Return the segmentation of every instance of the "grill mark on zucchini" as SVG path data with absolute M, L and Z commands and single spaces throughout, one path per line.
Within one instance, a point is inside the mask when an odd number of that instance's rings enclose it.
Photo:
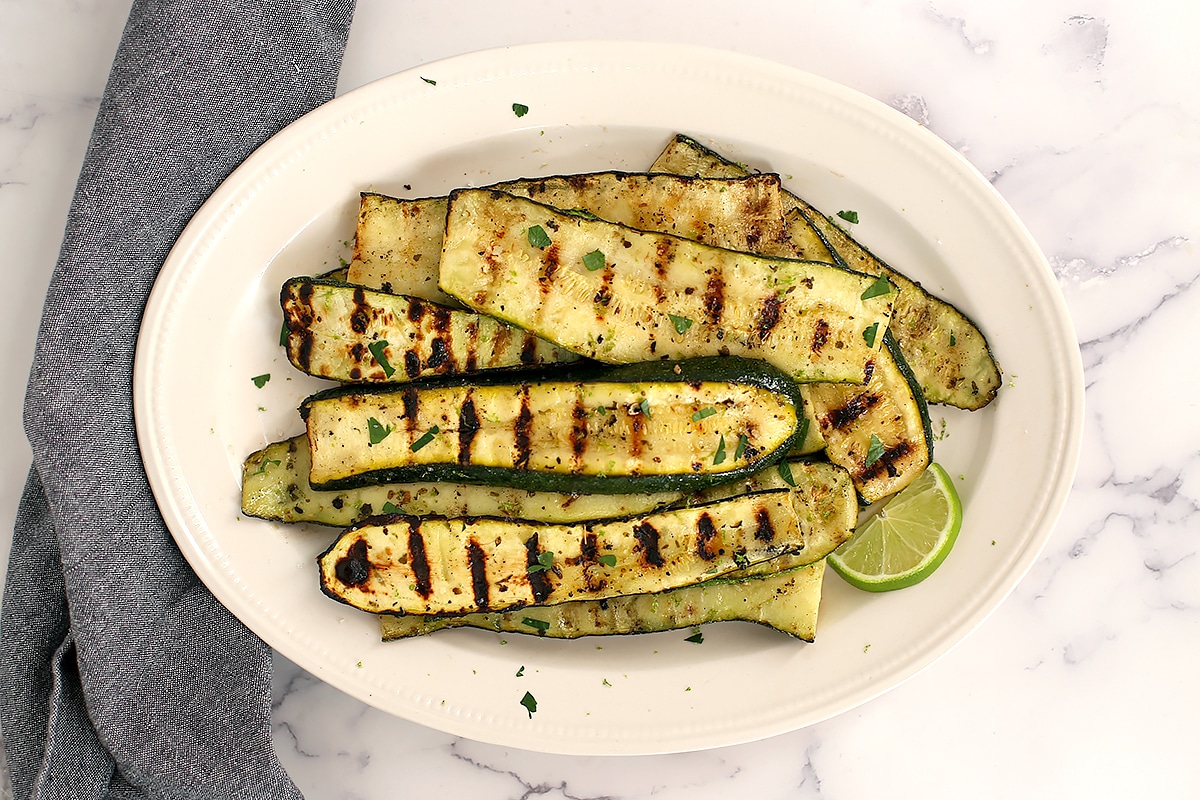
M 404 367 L 407 375 L 411 378 L 417 377 L 420 373 L 421 367 L 419 355 L 414 350 L 409 350 L 404 353 Z
M 710 550 L 709 546 L 717 537 L 718 533 L 711 517 L 706 513 L 700 516 L 697 522 L 697 528 L 696 551 L 700 558 L 706 561 L 711 561 L 723 553 L 722 548 L 715 551 Z
M 414 589 L 423 599 L 428 599 L 432 592 L 431 571 L 425 547 L 425 540 L 418 525 L 412 525 L 409 529 L 408 545 L 411 568 L 414 574 Z
M 759 509 L 756 515 L 756 521 L 755 538 L 761 541 L 770 542 L 775 538 L 775 531 L 771 521 L 770 514 L 766 513 L 764 509 Z
M 479 421 L 476 412 L 473 398 L 469 393 L 461 408 L 458 431 L 458 460 L 460 464 L 470 463 L 471 457 L 471 445 L 480 428 Z
M 353 292 L 353 301 L 355 308 L 350 317 L 350 326 L 353 332 L 361 335 L 366 332 L 370 319 L 370 314 L 366 307 L 366 298 L 364 289 L 361 287 L 356 287 Z
M 765 341 L 778 323 L 780 318 L 781 308 L 781 302 L 777 296 L 769 296 L 762 304 L 756 328 L 760 341 Z
M 813 353 L 819 353 L 825 346 L 828 342 L 829 334 L 829 325 L 827 321 L 822 319 L 818 321 L 814 327 L 812 346 Z
M 856 395 L 844 404 L 831 410 L 824 415 L 823 421 L 827 427 L 836 430 L 842 430 L 848 427 L 881 402 L 883 398 L 876 392 L 864 392 Z
M 515 465 L 518 469 L 528 469 L 531 452 L 531 441 L 532 413 L 530 407 L 529 385 L 525 384 L 521 387 L 520 396 L 520 408 L 514 426 L 515 448 L 516 452 Z
M 581 394 L 577 394 L 575 404 L 572 410 L 572 427 L 570 433 L 570 441 L 574 464 L 577 468 L 585 449 L 588 432 L 588 420 L 590 415 L 584 405 Z
M 403 409 L 403 418 L 405 422 L 407 430 L 411 433 L 415 431 L 418 422 L 417 417 L 419 409 L 419 396 L 416 390 L 412 388 L 406 388 L 401 393 L 401 398 Z
M 643 521 L 634 529 L 634 535 L 640 546 L 642 558 L 650 567 L 661 568 L 665 563 L 659 547 L 659 531 L 648 522 Z
M 482 609 L 490 609 L 490 586 L 487 576 L 487 559 L 486 554 L 478 542 L 473 539 L 468 542 L 467 547 L 473 597 L 476 606 Z
M 705 287 L 704 300 L 704 306 L 709 324 L 720 325 L 723 316 L 725 304 L 725 286 L 723 278 L 719 274 L 714 274 L 709 277 Z M 717 338 L 721 338 L 720 331 Z
M 335 566 L 335 574 L 338 580 L 348 586 L 357 587 L 363 585 L 369 580 L 371 567 L 368 558 L 368 543 L 363 539 L 359 539 L 350 545 L 346 554 L 338 560 Z
M 553 587 L 548 576 L 552 569 L 541 568 L 540 555 L 539 535 L 536 531 L 526 542 L 527 562 L 527 576 L 535 601 L 539 603 L 543 602 L 549 597 Z

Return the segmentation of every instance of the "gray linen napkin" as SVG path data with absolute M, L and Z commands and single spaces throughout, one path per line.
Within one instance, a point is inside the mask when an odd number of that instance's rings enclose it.
M 218 798 L 298 797 L 299 793 L 276 760 L 270 737 L 270 651 L 211 596 L 188 567 L 163 524 L 147 483 L 135 437 L 131 392 L 135 342 L 145 301 L 168 251 L 193 213 L 235 166 L 280 128 L 332 97 L 353 13 L 353 0 L 284 0 L 267 4 L 247 0 L 135 0 L 100 107 L 47 297 L 26 399 L 25 422 L 34 462 L 20 505 L 3 599 L 0 720 L 15 798 L 171 797 Z

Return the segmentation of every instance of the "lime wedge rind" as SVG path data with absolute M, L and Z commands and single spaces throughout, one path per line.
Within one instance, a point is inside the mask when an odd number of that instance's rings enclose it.
M 844 580 L 859 589 L 876 592 L 890 591 L 915 585 L 929 576 L 945 561 L 957 538 L 962 522 L 961 502 L 951 479 L 939 464 L 932 463 L 924 474 L 889 501 L 873 517 L 862 524 L 855 536 L 828 557 L 828 563 Z

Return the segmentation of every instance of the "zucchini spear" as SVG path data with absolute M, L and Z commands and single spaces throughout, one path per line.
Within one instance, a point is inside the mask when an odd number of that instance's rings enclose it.
M 804 548 L 804 541 L 789 490 L 773 490 L 628 519 L 570 525 L 552 525 L 513 520 L 418 518 L 395 515 L 373 519 L 346 531 L 318 560 L 323 592 L 365 612 L 437 615 L 501 610 L 587 599 L 597 600 L 687 586 Z
M 802 257 L 819 259 L 822 244 L 834 262 L 869 274 L 885 276 L 897 289 L 891 326 L 894 336 L 927 401 L 976 411 L 991 401 L 1000 387 L 1000 372 L 984 336 L 975 324 L 954 306 L 935 296 L 875 256 L 822 213 L 798 197 L 785 191 L 784 196 L 794 241 Z M 652 171 L 718 177 L 745 175 L 750 171 L 680 133 L 670 142 L 651 167 Z

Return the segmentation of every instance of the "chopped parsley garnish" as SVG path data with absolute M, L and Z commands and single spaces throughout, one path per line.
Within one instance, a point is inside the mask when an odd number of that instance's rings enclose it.
M 957 341 L 955 335 L 952 330 L 950 334 L 949 341 L 951 346 L 955 346 Z
M 606 258 L 603 252 L 598 249 L 582 256 L 583 263 L 587 270 L 592 271 L 596 271 L 602 269 L 606 266 Z
M 612 567 L 616 566 L 617 560 L 616 556 L 613 554 L 603 554 L 598 557 L 598 562 L 605 566 Z
M 286 346 L 289 338 L 289 330 L 286 319 L 284 320 L 281 326 L 280 337 L 279 342 L 280 346 Z
M 418 451 L 433 441 L 435 437 L 440 431 L 439 427 L 435 425 L 426 432 L 413 443 L 410 448 L 413 453 Z
M 251 379 L 255 386 L 260 389 L 264 387 L 271 377 L 269 373 L 265 373 L 251 378 Z
M 781 460 L 778 465 L 778 473 L 784 482 L 791 487 L 795 487 L 796 483 L 789 463 L 785 460 Z
M 692 635 L 686 638 L 685 641 L 690 643 L 699 644 L 703 643 L 703 635 L 699 627 L 694 627 Z
M 713 464 L 718 465 L 724 462 L 726 458 L 726 445 L 723 433 L 720 437 L 718 446 L 713 459 Z
M 740 460 L 745 452 L 748 443 L 748 439 L 746 435 L 739 435 L 738 443 L 735 450 L 734 456 L 734 460 Z
M 555 553 L 551 551 L 546 551 L 538 554 L 537 563 L 528 566 L 527 571 L 531 573 L 548 570 L 552 568 Z
M 537 701 L 531 693 L 527 691 L 519 702 L 527 710 L 530 720 L 537 709 Z
M 682 335 L 693 325 L 693 320 L 685 317 L 678 316 L 671 314 L 667 314 L 674 326 L 676 333 Z
M 861 299 L 865 301 L 877 297 L 889 294 L 892 290 L 892 286 L 885 276 L 880 276 L 862 293 Z
M 522 117 L 529 112 L 529 108 L 527 105 L 520 103 L 512 103 L 512 110 L 517 117 Z
M 883 444 L 876 434 L 872 434 L 870 438 L 866 459 L 864 466 L 868 467 L 872 465 L 880 459 L 884 455 L 885 449 Z
M 837 216 L 847 222 L 853 224 L 857 224 L 859 221 L 859 216 L 857 211 L 851 210 L 841 210 L 837 212 Z
M 651 418 L 650 406 L 648 398 L 643 398 L 638 405 L 638 407 L 641 411 L 647 418 Z
M 538 225 L 534 225 L 529 228 L 527 232 L 527 239 L 530 245 L 539 248 L 545 248 L 551 244 L 551 239 L 544 229 Z
M 744 569 L 750 566 L 750 561 L 748 555 L 744 552 L 739 552 L 734 554 L 733 558 L 735 563 L 739 568 Z
M 697 422 L 714 415 L 717 413 L 717 409 L 710 407 L 706 407 L 695 412 L 692 416 L 692 421 Z
M 388 437 L 394 428 L 391 426 L 385 427 L 374 417 L 368 418 L 368 430 L 370 445 L 378 444 Z
M 438 81 L 422 76 L 421 75 L 421 80 L 430 85 L 436 85 Z
M 389 344 L 387 340 L 378 340 L 368 345 L 368 349 L 384 371 L 385 377 L 390 377 L 396 371 L 390 364 L 385 355 L 385 351 Z
M 398 514 L 402 513 L 402 509 L 390 501 L 385 501 L 382 507 L 382 512 L 388 514 Z
M 550 623 L 546 621 L 528 617 L 524 617 L 522 620 L 522 624 L 540 631 L 545 631 L 549 629 Z
M 524 665 L 521 665 L 515 674 L 516 677 L 523 677 L 525 668 Z
M 875 341 L 878 333 L 879 323 L 875 322 L 863 331 L 863 338 L 869 347 L 874 347 Z

